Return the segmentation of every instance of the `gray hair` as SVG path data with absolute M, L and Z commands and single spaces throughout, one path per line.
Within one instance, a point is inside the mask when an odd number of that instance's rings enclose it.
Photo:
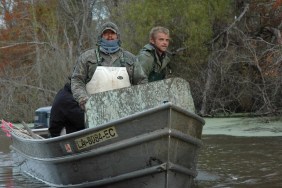
M 149 40 L 152 39 L 154 39 L 155 38 L 157 33 L 163 33 L 169 36 L 170 35 L 169 30 L 169 29 L 159 26 L 155 27 L 153 27 L 150 32 L 149 35 Z

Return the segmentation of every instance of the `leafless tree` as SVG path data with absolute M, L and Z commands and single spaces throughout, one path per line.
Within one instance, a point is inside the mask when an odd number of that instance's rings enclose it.
M 202 115 L 213 114 L 220 112 L 227 114 L 235 112 L 250 112 L 258 114 L 273 114 L 280 110 L 282 105 L 281 100 L 277 99 L 276 95 L 281 93 L 281 62 L 282 55 L 280 42 L 281 38 L 281 34 L 278 29 L 265 27 L 264 30 L 270 31 L 275 40 L 267 40 L 261 36 L 246 32 L 250 25 L 240 23 L 247 21 L 247 18 L 242 19 L 248 12 L 248 4 L 245 4 L 243 11 L 235 21 L 214 38 L 211 42 L 213 49 L 209 59 L 207 69 L 205 73 L 207 74 L 203 95 L 202 105 L 199 113 Z
M 84 50 L 95 45 L 95 37 L 96 23 L 93 19 L 93 10 L 98 0 L 73 1 L 61 0 L 58 3 L 57 12 L 55 12 L 58 25 L 57 30 L 52 30 L 37 20 L 36 5 L 39 1 L 30 0 L 31 10 L 30 25 L 25 30 L 29 29 L 29 33 L 32 37 L 32 41 L 27 41 L 9 42 L 5 45 L 1 45 L 0 49 L 5 49 L 15 47 L 24 44 L 33 47 L 35 51 L 28 56 L 34 64 L 21 62 L 17 62 L 17 67 L 9 66 L 5 66 L 1 72 L 0 83 L 1 92 L 0 95 L 0 103 L 1 105 L 0 114 L 12 121 L 25 121 L 30 122 L 33 118 L 35 109 L 43 106 L 52 105 L 53 99 L 58 90 L 63 87 L 64 83 L 68 81 L 68 76 L 70 76 L 75 65 L 78 55 Z M 59 32 L 60 29 L 64 32 Z

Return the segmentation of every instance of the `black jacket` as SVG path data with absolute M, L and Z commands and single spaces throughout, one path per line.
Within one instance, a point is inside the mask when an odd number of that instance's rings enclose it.
M 60 136 L 61 131 L 65 126 L 66 130 L 66 134 L 81 130 L 85 128 L 84 121 L 84 112 L 79 106 L 79 105 L 73 97 L 71 90 L 71 88 L 70 83 L 66 83 L 63 89 L 62 89 L 56 94 L 51 110 L 50 119 L 50 123 L 49 132 L 52 137 Z

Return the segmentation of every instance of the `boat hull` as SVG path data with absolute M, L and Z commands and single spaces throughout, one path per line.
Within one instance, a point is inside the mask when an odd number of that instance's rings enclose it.
M 41 140 L 27 139 L 23 139 L 14 135 L 12 148 L 14 151 L 14 158 L 22 171 L 50 185 L 58 187 L 115 187 L 129 185 L 132 187 L 172 188 L 183 187 L 189 187 L 193 184 L 193 180 L 196 175 L 197 152 L 201 145 L 201 140 L 200 140 L 202 128 L 204 122 L 198 117 L 171 104 L 164 104 L 162 106 L 98 127 L 52 139 Z M 112 138 L 96 144 L 88 144 L 81 145 L 80 139 L 88 138 L 94 135 L 98 132 L 113 129 L 114 127 L 116 136 Z

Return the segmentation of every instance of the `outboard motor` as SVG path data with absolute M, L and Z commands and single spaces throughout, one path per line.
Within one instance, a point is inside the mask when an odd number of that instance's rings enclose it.
M 44 128 L 48 128 L 49 126 L 50 116 L 51 106 L 48 106 L 39 108 L 35 111 L 34 124 L 34 129 Z

